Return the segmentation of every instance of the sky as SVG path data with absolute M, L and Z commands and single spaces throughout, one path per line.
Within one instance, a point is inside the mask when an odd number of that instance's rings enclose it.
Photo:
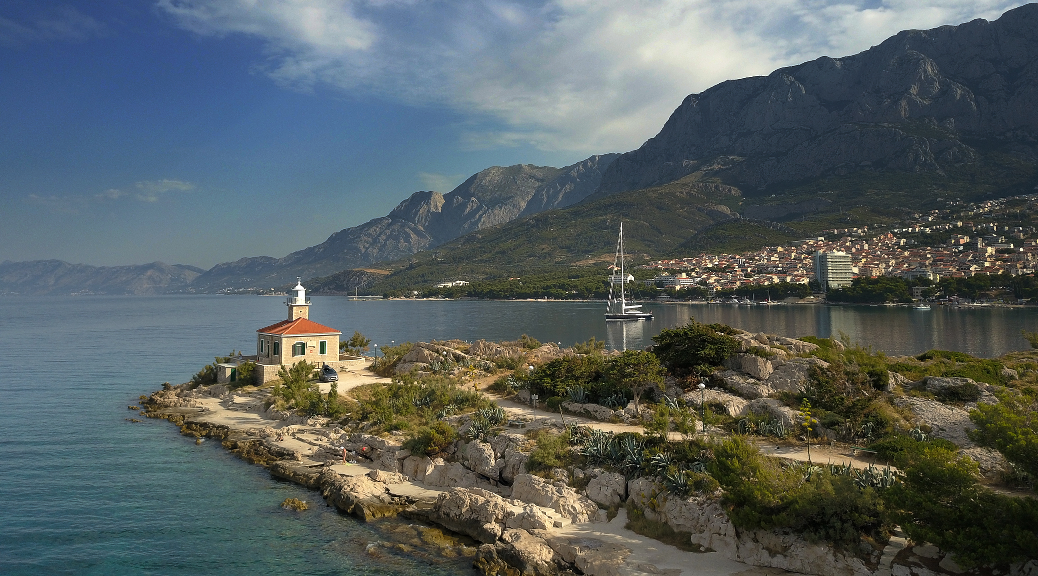
M 162 262 L 206 267 L 248 256 L 280 256 L 324 241 L 331 233 L 383 216 L 418 189 L 448 192 L 471 175 L 492 165 L 568 165 L 594 154 L 631 151 L 656 134 L 683 98 L 725 80 L 757 75 L 822 56 L 840 57 L 863 51 L 899 31 L 996 17 L 1022 3 L 999 0 L 528 0 L 78 0 L 3 0 L 0 4 L 0 262 L 48 259 L 103 266 Z

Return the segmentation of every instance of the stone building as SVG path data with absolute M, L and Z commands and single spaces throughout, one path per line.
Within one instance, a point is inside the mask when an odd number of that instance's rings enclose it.
M 310 320 L 309 315 L 310 300 L 306 297 L 304 288 L 299 280 L 290 293 L 286 302 L 288 309 L 288 319 L 257 330 L 257 346 L 256 351 L 257 379 L 260 384 L 276 378 L 279 367 L 283 365 L 288 367 L 302 361 L 308 361 L 319 366 L 326 364 L 337 368 L 339 364 L 339 343 L 342 332 Z

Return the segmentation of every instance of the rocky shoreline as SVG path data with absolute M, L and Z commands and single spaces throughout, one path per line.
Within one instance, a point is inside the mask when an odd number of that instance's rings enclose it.
M 940 551 L 909 545 L 895 535 L 884 549 L 838 550 L 827 544 L 810 542 L 788 531 L 740 530 L 733 525 L 718 495 L 673 496 L 655 477 L 628 478 L 603 469 L 556 469 L 547 479 L 527 473 L 526 465 L 533 444 L 523 429 L 507 429 L 486 440 L 457 440 L 437 458 L 413 455 L 402 447 L 403 435 L 381 437 L 345 429 L 323 418 L 305 418 L 268 407 L 266 390 L 230 390 L 221 385 L 193 388 L 187 385 L 169 386 L 142 399 L 142 415 L 174 422 L 184 435 L 221 441 L 223 447 L 248 462 L 266 467 L 272 476 L 319 492 L 329 505 L 364 522 L 400 517 L 433 525 L 472 539 L 473 567 L 485 575 L 626 574 L 806 574 L 850 576 L 958 574 L 957 567 Z M 793 386 L 806 372 L 810 362 L 792 358 L 784 364 L 745 353 L 737 355 L 717 377 L 742 396 L 714 390 L 714 401 L 730 404 L 735 413 L 752 403 L 768 409 L 767 395 L 771 389 Z M 694 552 L 683 551 L 624 529 L 629 512 L 681 536 Z M 530 410 L 515 420 L 525 427 L 561 427 L 559 414 L 530 415 Z M 742 338 L 746 347 L 801 345 L 748 334 Z M 1011 567 L 1010 575 L 1038 575 L 1038 562 Z M 623 428 L 570 415 L 569 423 Z M 452 425 L 465 427 L 464 416 L 455 416 Z M 500 401 L 511 412 L 520 406 Z M 550 358 L 552 350 L 533 351 Z M 570 405 L 570 412 L 589 411 Z

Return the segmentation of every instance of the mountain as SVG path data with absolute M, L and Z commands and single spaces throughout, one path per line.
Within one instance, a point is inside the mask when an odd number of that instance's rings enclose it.
M 182 265 L 169 265 L 159 262 L 141 265 L 102 267 L 68 263 L 56 260 L 13 262 L 6 261 L 0 264 L 0 294 L 16 295 L 83 294 L 149 295 L 185 291 L 191 282 L 204 271 L 200 268 Z
M 297 276 L 308 278 L 327 275 L 346 269 L 361 267 L 375 262 L 395 260 L 439 245 L 470 232 L 506 223 L 518 217 L 579 202 L 597 189 L 605 168 L 618 154 L 595 155 L 564 169 L 526 165 L 488 168 L 472 176 L 445 196 L 435 191 L 417 191 L 385 216 L 332 234 L 324 243 L 292 253 L 282 258 L 257 257 L 219 264 L 203 274 L 192 283 L 197 291 L 213 291 L 225 288 L 271 288 L 290 282 Z
M 622 155 L 608 167 L 596 197 L 663 184 L 694 173 L 739 187 L 748 193 L 780 192 L 791 184 L 852 174 L 921 174 L 933 176 L 936 184 L 966 169 L 986 175 L 1008 159 L 1033 164 L 1038 155 L 1038 5 L 1031 4 L 1007 12 L 996 21 L 975 20 L 961 25 L 901 32 L 867 51 L 843 58 L 823 58 L 778 70 L 767 76 L 727 81 L 685 99 L 657 135 L 636 150 Z

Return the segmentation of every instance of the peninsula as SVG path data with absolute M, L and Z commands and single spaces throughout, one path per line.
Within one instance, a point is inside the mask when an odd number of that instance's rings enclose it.
M 1034 574 L 1038 569 L 1038 502 L 1034 497 L 1033 435 L 1005 436 L 1005 424 L 1033 431 L 1038 352 L 1021 352 L 990 360 L 934 350 L 918 357 L 891 358 L 834 340 L 757 334 L 694 322 L 659 334 L 651 351 L 607 352 L 594 340 L 565 349 L 525 337 L 513 342 L 438 342 L 402 344 L 375 359 L 343 355 L 337 382 L 318 383 L 308 361 L 280 368 L 278 377 L 258 387 L 247 377 L 219 384 L 212 366 L 190 381 L 142 397 L 141 413 L 175 423 L 184 435 L 216 439 L 246 461 L 267 467 L 272 476 L 318 490 L 330 505 L 368 522 L 400 516 L 439 526 L 462 538 L 430 545 L 445 554 L 468 555 L 482 574 L 847 574 Z

